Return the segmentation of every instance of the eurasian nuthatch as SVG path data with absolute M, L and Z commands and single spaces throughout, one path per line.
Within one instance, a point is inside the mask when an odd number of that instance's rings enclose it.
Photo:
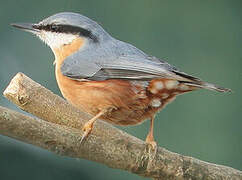
M 121 125 L 135 125 L 141 123 L 147 119 L 151 120 L 150 130 L 145 141 L 150 144 L 155 148 L 156 146 L 153 135 L 153 125 L 155 114 L 159 111 L 164 108 L 166 104 L 174 100 L 176 95 L 202 88 L 222 92 L 231 91 L 228 89 L 219 87 L 196 78 L 181 71 L 166 62 L 155 57 L 147 54 L 130 44 L 117 40 L 107 33 L 99 24 L 85 16 L 75 13 L 65 12 L 56 14 L 47 18 L 36 24 L 12 24 L 16 27 L 35 34 L 51 48 L 55 56 L 55 62 L 56 66 L 55 70 L 57 82 L 63 95 L 70 103 L 94 116 L 93 118 L 84 125 L 84 134 L 82 140 L 91 132 L 95 120 L 99 118 L 110 123 Z

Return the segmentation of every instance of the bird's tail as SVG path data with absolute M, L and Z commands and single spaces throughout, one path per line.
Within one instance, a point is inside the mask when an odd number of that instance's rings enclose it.
M 198 78 L 187 74 L 183 72 L 175 71 L 172 72 L 179 76 L 183 78 L 185 80 L 178 81 L 181 83 L 185 84 L 189 86 L 194 87 L 205 89 L 212 90 L 220 92 L 232 92 L 232 90 L 230 89 L 221 87 L 214 84 L 203 81 L 202 80 Z
M 196 87 L 204 89 L 212 90 L 220 92 L 232 92 L 231 89 L 226 88 L 222 87 L 220 87 L 211 83 L 209 83 L 202 81 L 195 81 L 191 82 L 183 82 L 184 84 L 194 87 Z

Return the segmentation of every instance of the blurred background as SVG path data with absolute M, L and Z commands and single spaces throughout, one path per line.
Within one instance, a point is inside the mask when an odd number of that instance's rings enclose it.
M 158 116 L 155 122 L 155 136 L 159 145 L 171 151 L 210 162 L 228 166 L 242 170 L 242 100 L 241 96 L 242 90 L 242 51 L 241 47 L 242 37 L 242 0 L 196 0 L 176 0 L 172 1 L 166 0 L 115 0 L 90 0 L 86 1 L 82 0 L 23 1 L 13 0 L 1 1 L 0 12 L 0 88 L 1 94 L 13 76 L 18 72 L 22 72 L 57 94 L 61 95 L 55 80 L 53 63 L 54 57 L 50 49 L 31 34 L 20 31 L 9 26 L 12 22 L 37 22 L 55 13 L 66 11 L 78 12 L 91 18 L 100 23 L 110 34 L 119 39 L 134 45 L 147 53 L 166 60 L 171 64 L 186 72 L 206 80 L 232 89 L 233 93 L 223 94 L 203 90 L 190 93 L 180 96 L 171 104 L 166 107 Z M 127 172 L 109 168 L 103 165 L 81 159 L 62 157 L 45 150 L 0 135 L 0 179 L 4 180 L 25 179 L 45 180 L 60 179 L 143 179 L 137 176 Z M 144 139 L 148 131 L 149 121 L 141 125 L 130 127 L 122 127 L 123 130 L 139 138 Z M 22 112 L 1 95 L 0 100 L 0 105 Z

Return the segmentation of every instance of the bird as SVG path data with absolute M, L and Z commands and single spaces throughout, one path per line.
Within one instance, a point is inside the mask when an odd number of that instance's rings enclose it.
M 154 125 L 155 115 L 164 108 L 167 104 L 172 102 L 176 96 L 199 89 L 203 89 L 214 90 L 220 92 L 229 92 L 231 90 L 207 82 L 179 70 L 165 61 L 156 57 L 147 54 L 141 50 L 130 44 L 119 40 L 113 37 L 106 31 L 102 28 L 100 24 L 85 16 L 77 13 L 69 12 L 61 12 L 46 18 L 37 23 L 15 23 L 10 25 L 32 33 L 38 37 L 50 47 L 54 54 L 55 73 L 58 86 L 64 98 L 73 105 L 93 116 L 90 120 L 85 123 L 83 127 L 84 132 L 81 139 L 81 142 L 88 137 L 94 127 L 94 123 L 99 119 L 115 125 L 125 126 L 140 124 L 146 120 L 150 120 L 150 127 L 146 139 L 146 143 L 155 149 L 157 145 L 154 136 Z

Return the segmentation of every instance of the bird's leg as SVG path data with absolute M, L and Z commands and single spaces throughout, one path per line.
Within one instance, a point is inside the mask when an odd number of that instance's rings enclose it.
M 148 146 L 147 145 L 146 151 L 148 154 L 148 160 L 147 169 L 153 169 L 154 167 L 153 161 L 155 158 L 157 151 L 157 144 L 154 139 L 153 132 L 154 123 L 155 115 L 153 115 L 150 120 L 150 129 L 148 134 L 146 138 L 146 142 Z
M 146 143 L 150 145 L 151 145 L 153 150 L 156 150 L 157 146 L 157 144 L 154 139 L 153 132 L 154 123 L 155 115 L 153 115 L 150 120 L 150 129 L 148 134 L 146 138 Z
M 80 142 L 81 142 L 89 135 L 93 128 L 94 123 L 100 116 L 104 115 L 107 111 L 106 109 L 99 112 L 99 113 L 87 122 L 85 123 L 82 129 L 84 132 L 83 134 Z

